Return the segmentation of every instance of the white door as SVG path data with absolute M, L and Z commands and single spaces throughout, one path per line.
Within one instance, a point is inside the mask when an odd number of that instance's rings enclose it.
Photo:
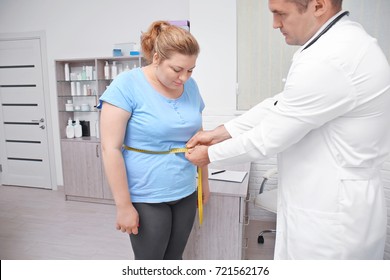
M 1 152 L 0 156 L 2 172 L 2 184 L 44 188 L 52 188 L 51 178 L 46 120 L 42 64 L 40 39 L 0 40 L 0 142 Z

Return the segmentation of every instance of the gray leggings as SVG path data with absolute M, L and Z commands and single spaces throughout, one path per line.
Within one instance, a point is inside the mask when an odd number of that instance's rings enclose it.
M 139 233 L 136 235 L 131 234 L 130 239 L 136 260 L 177 260 L 182 259 L 182 255 L 184 250 L 190 233 L 192 229 L 196 212 L 196 206 L 197 196 L 195 191 L 194 193 L 186 197 L 176 201 L 163 203 L 133 203 L 139 215 Z

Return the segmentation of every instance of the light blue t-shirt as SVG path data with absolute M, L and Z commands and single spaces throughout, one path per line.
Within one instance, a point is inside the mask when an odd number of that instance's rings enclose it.
M 204 108 L 204 104 L 195 81 L 191 77 L 184 85 L 184 92 L 179 98 L 175 99 L 166 98 L 157 92 L 148 82 L 141 68 L 137 68 L 127 72 L 124 72 L 117 76 L 100 98 L 100 100 L 114 105 L 131 113 L 131 117 L 127 125 L 124 144 L 130 147 L 153 151 L 167 151 L 173 148 L 182 148 L 193 135 L 201 128 L 202 122 L 201 112 Z M 185 158 L 183 153 L 162 155 L 156 155 L 124 150 L 123 155 L 126 166 L 129 190 L 133 202 L 146 202 L 153 203 L 174 201 L 192 194 L 196 188 L 196 167 Z

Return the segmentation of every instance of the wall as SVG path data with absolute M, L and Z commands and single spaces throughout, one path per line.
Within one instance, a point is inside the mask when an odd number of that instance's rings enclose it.
M 204 113 L 206 117 L 206 122 L 213 121 L 213 116 L 232 116 L 236 108 L 236 95 L 235 91 L 236 85 L 236 9 L 235 0 L 215 0 L 211 1 L 201 0 L 190 0 L 190 4 L 191 32 L 195 35 L 199 42 L 201 47 L 201 53 L 193 76 L 197 81 L 206 104 L 206 108 Z

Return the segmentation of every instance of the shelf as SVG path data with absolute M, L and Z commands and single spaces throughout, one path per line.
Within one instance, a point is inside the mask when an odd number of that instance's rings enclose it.
M 58 95 L 59 98 L 76 98 L 95 97 L 96 99 L 97 95 Z
M 96 79 L 93 79 L 89 80 L 57 80 L 57 83 L 63 83 L 78 82 L 84 82 L 82 83 L 87 82 L 96 82 Z
M 98 110 L 90 110 L 86 111 L 80 110 L 69 111 L 63 110 L 59 110 L 59 112 L 64 113 L 96 113 L 100 111 Z
M 61 138 L 61 141 L 76 142 L 86 142 L 99 143 L 101 139 L 93 136 L 83 136 L 85 137 L 73 138 Z
M 146 63 L 141 55 L 134 56 L 106 57 L 83 58 L 77 59 L 65 59 L 55 60 L 57 99 L 57 104 L 59 119 L 60 136 L 64 139 L 68 119 L 82 118 L 93 123 L 100 120 L 100 110 L 95 107 L 99 104 L 99 99 L 104 92 L 114 79 L 106 79 L 104 73 L 104 68 L 107 60 L 111 68 L 114 61 L 116 62 L 119 74 L 128 69 L 125 67 L 134 68 L 132 66 L 141 67 Z M 73 108 L 67 105 L 67 100 L 72 100 L 73 106 L 81 106 L 86 103 L 90 109 L 86 111 L 80 110 L 67 111 L 66 108 Z M 95 126 L 90 126 L 90 135 L 95 136 L 97 131 Z M 84 77 L 84 69 L 86 73 Z

